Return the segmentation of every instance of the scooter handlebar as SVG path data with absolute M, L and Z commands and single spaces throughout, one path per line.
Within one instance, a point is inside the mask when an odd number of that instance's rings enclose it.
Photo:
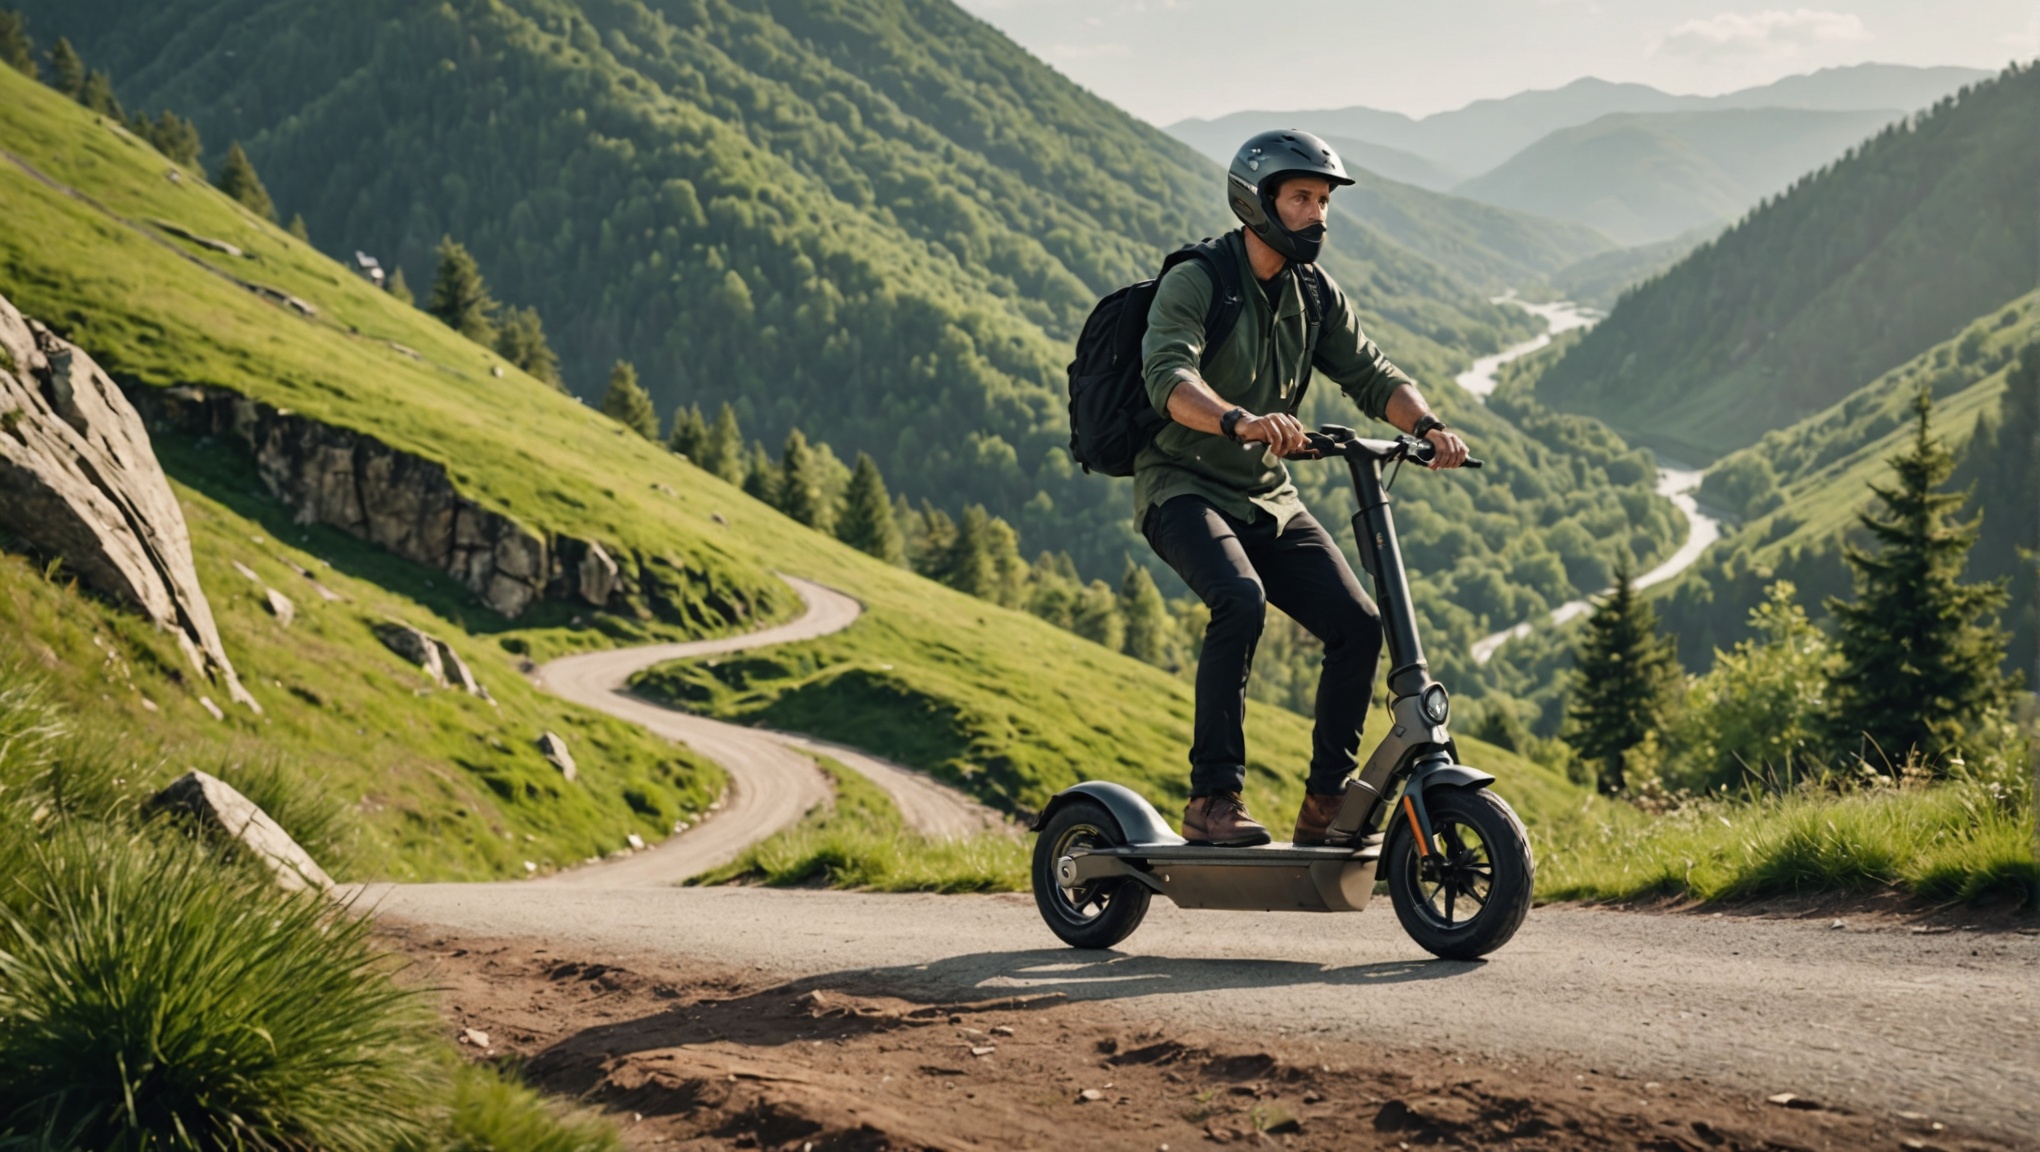
M 1426 465 L 1432 460 L 1437 447 L 1430 441 L 1402 434 L 1391 440 L 1377 440 L 1360 437 L 1353 429 L 1334 425 L 1324 425 L 1318 430 L 1306 434 L 1306 450 L 1289 455 L 1286 459 L 1303 460 L 1350 456 L 1370 457 L 1385 462 L 1402 458 Z M 1484 466 L 1483 461 L 1469 456 L 1463 463 L 1464 467 L 1478 469 Z

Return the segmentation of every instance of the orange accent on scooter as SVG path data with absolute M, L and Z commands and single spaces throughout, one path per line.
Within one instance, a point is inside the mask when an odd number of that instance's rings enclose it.
M 1427 856 L 1431 854 L 1420 826 L 1414 807 L 1412 798 L 1406 794 L 1403 799 L 1406 814 L 1410 823 L 1420 856 Z

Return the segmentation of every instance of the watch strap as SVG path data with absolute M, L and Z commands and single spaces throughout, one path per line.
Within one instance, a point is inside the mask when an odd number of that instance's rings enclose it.
M 1222 415 L 1220 422 L 1221 433 L 1229 440 L 1237 442 L 1237 424 L 1250 415 L 1244 408 L 1235 407 Z
M 1416 422 L 1411 434 L 1421 439 L 1426 437 L 1431 431 L 1448 428 L 1447 424 L 1433 413 L 1427 413 Z

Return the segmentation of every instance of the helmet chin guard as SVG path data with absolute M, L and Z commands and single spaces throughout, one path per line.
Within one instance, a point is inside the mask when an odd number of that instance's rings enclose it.
M 1297 231 L 1284 226 L 1274 204 L 1273 196 L 1285 180 L 1304 175 L 1328 180 L 1334 188 L 1352 184 L 1335 152 L 1320 137 L 1298 130 L 1278 130 L 1259 133 L 1241 146 L 1228 169 L 1227 200 L 1233 212 L 1247 228 L 1287 260 L 1300 263 L 1316 262 L 1326 230 L 1323 224 L 1314 224 Z

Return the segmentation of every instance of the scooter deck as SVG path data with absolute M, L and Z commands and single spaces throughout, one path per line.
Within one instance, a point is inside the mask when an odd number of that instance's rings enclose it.
M 1379 859 L 1381 837 L 1373 836 L 1357 846 L 1298 846 L 1286 841 L 1254 846 L 1223 846 L 1185 842 L 1132 844 L 1088 849 L 1090 855 L 1145 861 L 1153 865 L 1170 864 L 1288 867 L 1330 862 L 1345 863 Z
M 1360 911 L 1369 900 L 1381 852 L 1381 837 L 1375 834 L 1358 846 L 1304 846 L 1282 843 L 1245 847 L 1226 847 L 1175 842 L 1152 842 L 1086 849 L 1064 857 L 1058 864 L 1058 877 L 1066 886 L 1118 876 L 1144 885 L 1185 908 L 1285 911 Z

